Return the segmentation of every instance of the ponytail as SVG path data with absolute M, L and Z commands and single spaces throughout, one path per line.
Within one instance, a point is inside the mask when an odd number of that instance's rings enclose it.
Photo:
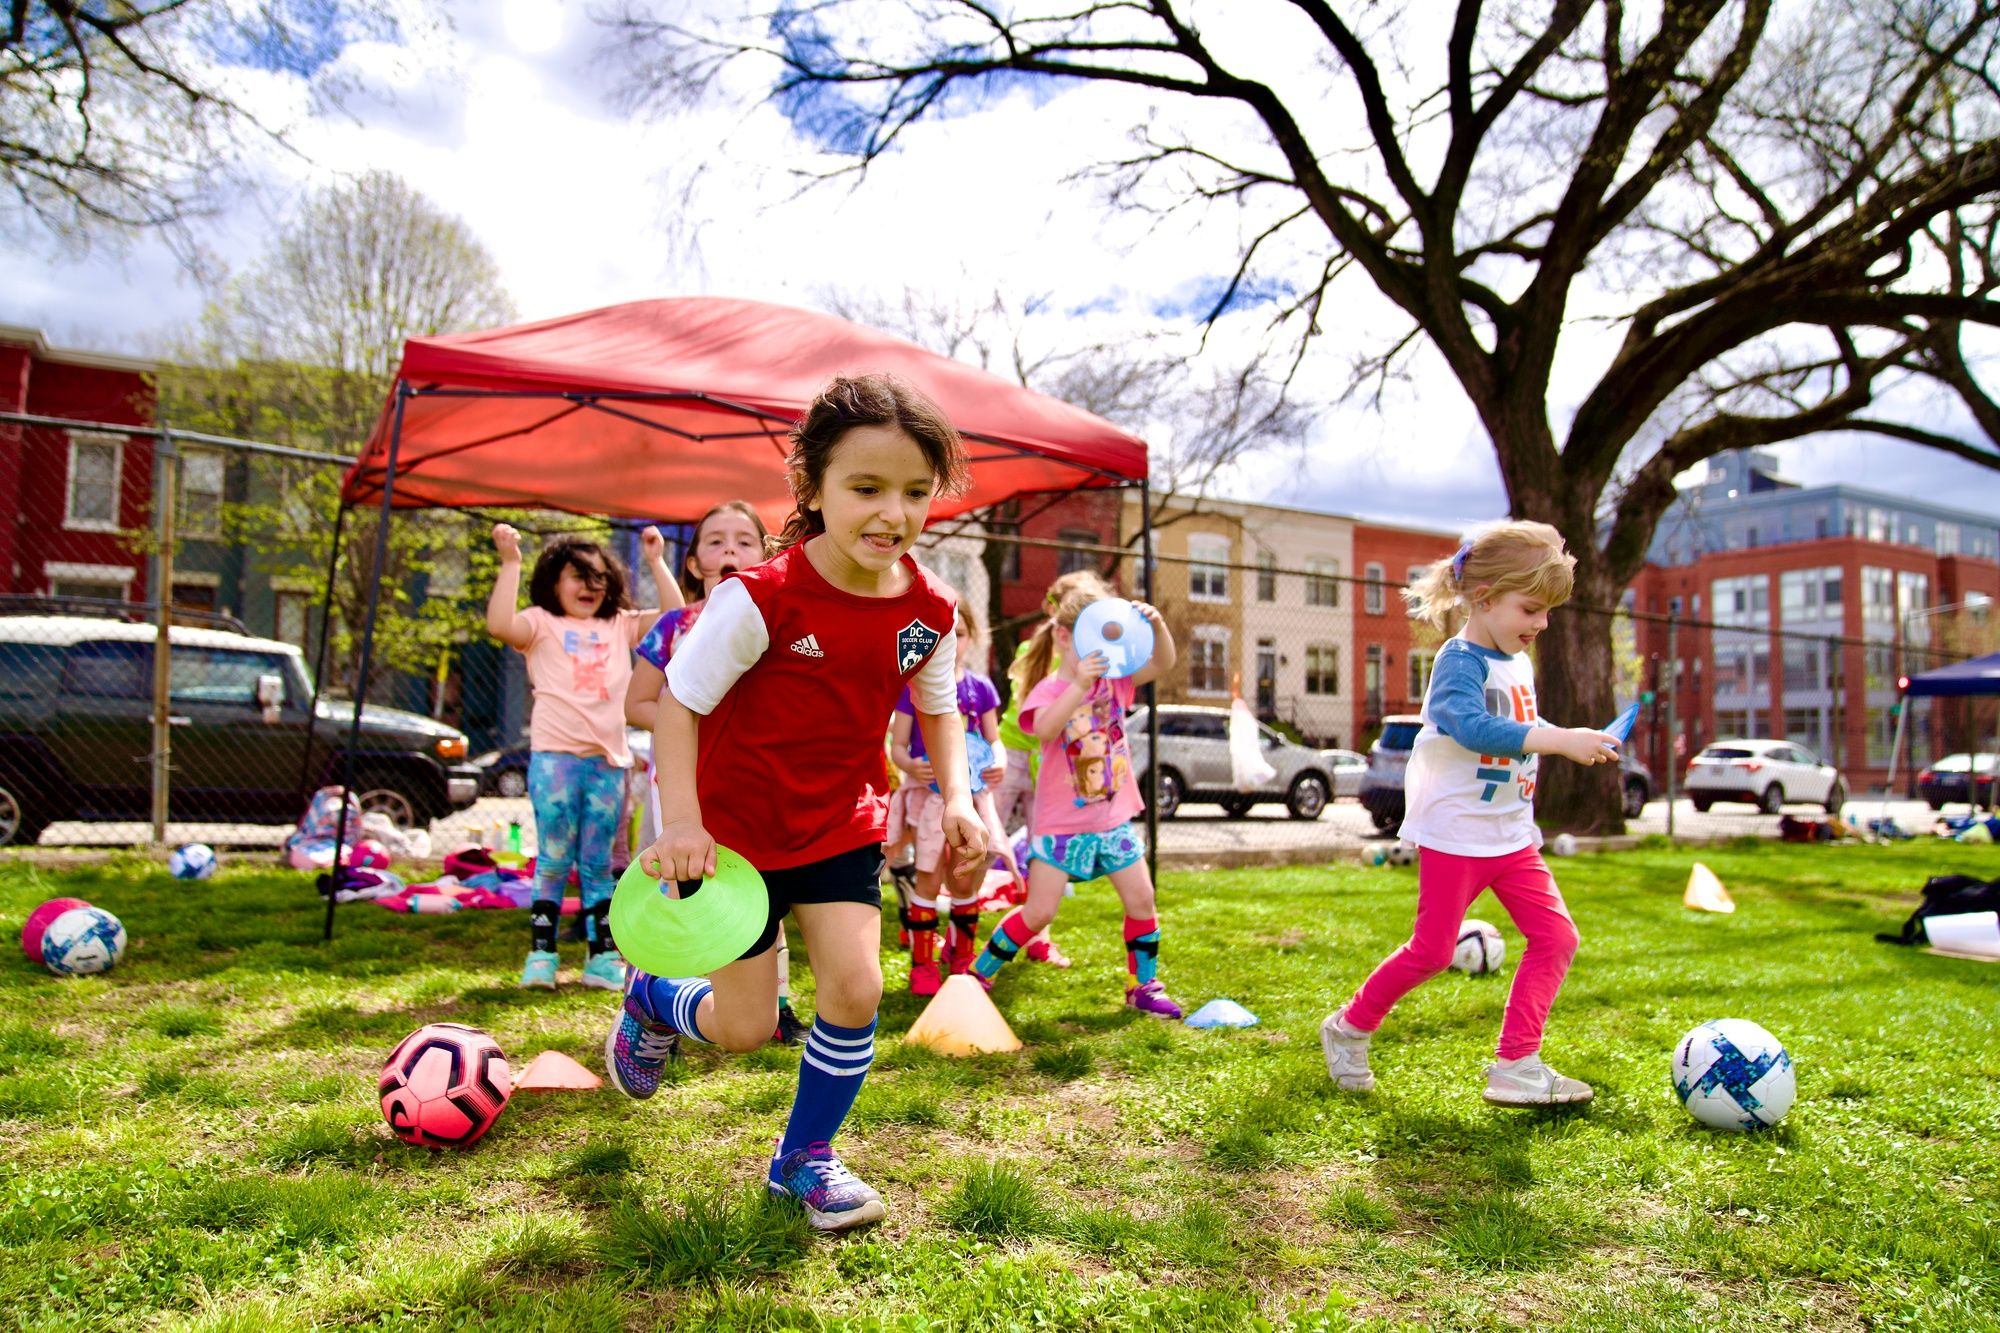
M 1114 596 L 1114 590 L 1093 570 L 1078 570 L 1061 576 L 1052 584 L 1043 604 L 1049 616 L 1031 638 L 1026 652 L 1017 658 L 1009 673 L 1018 694 L 1023 695 L 1051 673 L 1054 661 L 1056 627 L 1073 628 L 1079 615 L 1092 602 Z

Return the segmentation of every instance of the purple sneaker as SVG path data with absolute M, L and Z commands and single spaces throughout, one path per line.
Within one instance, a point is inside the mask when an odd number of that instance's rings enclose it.
M 1162 981 L 1157 979 L 1127 989 L 1124 1004 L 1141 1012 L 1170 1020 L 1180 1020 L 1183 1015 L 1182 1009 L 1167 996 Z
M 615 1086 L 627 1096 L 636 1099 L 648 1099 L 656 1093 L 666 1061 L 678 1057 L 679 1036 L 669 1025 L 646 1017 L 629 993 L 623 1000 L 620 1013 L 606 1038 L 604 1050 L 606 1070 Z
M 820 1231 L 839 1231 L 880 1221 L 886 1214 L 884 1203 L 876 1191 L 849 1171 L 825 1142 L 816 1142 L 774 1161 L 768 1187 L 773 1196 L 794 1199 L 803 1204 L 809 1223 Z

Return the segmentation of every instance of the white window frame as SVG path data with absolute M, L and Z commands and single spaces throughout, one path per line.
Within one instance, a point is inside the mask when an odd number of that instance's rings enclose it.
M 64 504 L 64 526 L 66 530 L 115 534 L 121 531 L 118 520 L 123 489 L 123 466 L 126 441 L 120 436 L 104 433 L 74 432 L 69 435 Z M 77 517 L 75 510 L 78 448 L 80 444 L 109 446 L 113 451 L 114 463 L 112 477 L 112 515 L 109 521 Z
M 227 488 L 227 454 L 220 449 L 188 448 L 181 451 L 179 465 L 176 470 L 176 485 L 179 493 L 176 517 L 181 536 L 192 539 L 219 540 L 222 536 L 222 518 Z M 197 457 L 216 460 L 217 472 L 212 526 L 197 526 L 190 516 L 188 480 L 189 476 L 188 461 Z M 204 499 L 210 493 L 199 492 Z
M 1227 626 L 1204 624 L 1195 626 L 1191 633 L 1189 660 L 1188 693 L 1191 697 L 1229 697 L 1230 659 L 1229 655 L 1231 632 Z M 1195 671 L 1203 648 L 1210 645 L 1219 646 L 1221 684 L 1214 688 L 1205 688 L 1197 685 Z
M 1309 557 L 1306 562 L 1305 599 L 1307 607 L 1336 608 L 1340 607 L 1340 561 L 1332 557 Z
M 1188 557 L 1189 601 L 1225 605 L 1229 600 L 1228 582 L 1231 540 L 1225 535 L 1210 533 L 1189 534 L 1187 551 Z M 1215 591 L 1213 585 L 1219 581 L 1220 591 Z M 1197 572 L 1203 575 L 1197 583 Z
M 54 585 L 59 579 L 119 586 L 123 589 L 122 600 L 130 600 L 131 586 L 137 575 L 136 567 L 88 563 L 50 561 L 43 564 L 43 577 L 48 596 L 55 596 Z
M 1331 698 L 1340 695 L 1341 667 L 1341 648 L 1335 643 L 1315 642 L 1305 646 L 1305 694 L 1315 698 Z M 1319 672 L 1315 672 L 1313 664 L 1316 659 L 1331 666 Z M 1315 688 L 1316 684 L 1322 686 L 1330 684 L 1332 688 Z
M 1364 613 L 1370 615 L 1384 615 L 1386 606 L 1385 568 L 1378 562 L 1369 562 L 1364 566 L 1363 575 L 1365 581 L 1364 604 Z

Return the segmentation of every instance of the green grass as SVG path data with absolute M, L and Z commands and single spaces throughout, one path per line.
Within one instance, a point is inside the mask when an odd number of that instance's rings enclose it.
M 43 1329 L 1267 1329 L 2000 1329 L 2000 970 L 1874 943 L 1932 872 L 2000 873 L 1994 850 L 1756 846 L 1702 852 L 1740 903 L 1733 917 L 1694 916 L 1678 905 L 1692 854 L 1661 846 L 1556 864 L 1585 941 L 1550 1024 L 1547 1057 L 1600 1094 L 1582 1111 L 1499 1114 L 1478 1098 L 1509 979 L 1446 976 L 1412 993 L 1375 1042 L 1376 1093 L 1342 1095 L 1324 1079 L 1316 1024 L 1408 930 L 1414 872 L 1354 867 L 1170 874 L 1162 886 L 1163 977 L 1186 1006 L 1228 995 L 1263 1017 L 1252 1030 L 1194 1032 L 1122 1010 L 1118 908 L 1102 884 L 1068 902 L 1057 928 L 1076 968 L 1011 967 L 994 996 L 1028 1046 L 1016 1054 L 951 1061 L 895 1040 L 919 1012 L 891 953 L 878 1063 L 841 1143 L 846 1160 L 886 1195 L 890 1220 L 858 1237 L 818 1239 L 760 1190 L 762 1164 L 789 1106 L 797 1052 L 694 1052 L 651 1103 L 598 1093 L 519 1094 L 488 1137 L 468 1152 L 429 1152 L 394 1141 L 374 1104 L 378 1064 L 399 1037 L 445 1018 L 485 1028 L 518 1064 L 548 1048 L 594 1064 L 613 1003 L 598 992 L 519 993 L 510 983 L 525 941 L 520 913 L 403 917 L 362 904 L 343 909 L 332 946 L 305 877 L 235 868 L 193 891 L 137 859 L 63 874 L 0 861 L 0 931 L 50 894 L 75 893 L 120 914 L 134 943 L 109 976 L 61 981 L 16 955 L 0 981 L 0 1327 Z M 1784 1038 L 1797 1062 L 1800 1102 L 1777 1131 L 1745 1137 L 1700 1130 L 1668 1089 L 1668 1052 L 1688 1026 L 1718 1016 L 1752 1017 Z M 1488 899 L 1475 912 L 1500 922 L 1515 960 L 1522 941 Z

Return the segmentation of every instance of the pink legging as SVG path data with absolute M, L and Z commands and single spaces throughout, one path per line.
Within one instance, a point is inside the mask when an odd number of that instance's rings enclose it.
M 1449 967 L 1467 910 L 1484 889 L 1491 888 L 1527 941 L 1510 990 L 1497 1051 L 1501 1059 L 1517 1059 L 1540 1049 L 1545 1021 L 1577 948 L 1579 936 L 1557 886 L 1538 850 L 1532 847 L 1498 857 L 1473 857 L 1420 848 L 1418 905 L 1411 939 L 1386 958 L 1359 988 L 1345 1010 L 1347 1022 L 1368 1032 L 1380 1026 L 1392 1006 L 1413 988 Z

